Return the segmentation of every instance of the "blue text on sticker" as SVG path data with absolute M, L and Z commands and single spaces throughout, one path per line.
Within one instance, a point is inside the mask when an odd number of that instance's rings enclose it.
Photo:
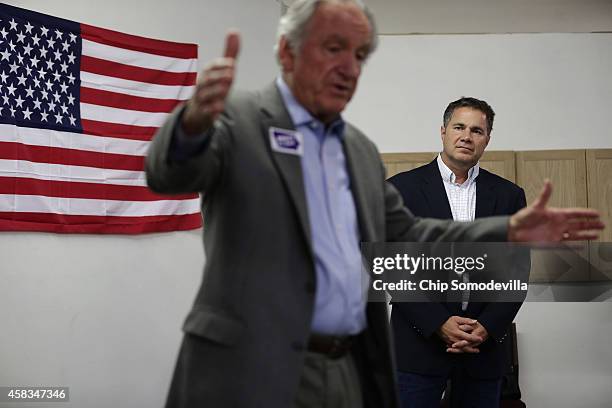
M 272 150 L 277 152 L 302 156 L 303 154 L 303 144 L 302 135 L 298 132 L 294 130 L 290 130 L 273 127 L 269 128 L 270 141 Z

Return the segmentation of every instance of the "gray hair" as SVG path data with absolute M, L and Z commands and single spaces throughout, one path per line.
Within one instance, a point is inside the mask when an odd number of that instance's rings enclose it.
M 455 110 L 463 107 L 467 107 L 484 113 L 486 117 L 487 127 L 487 133 L 489 136 L 493 128 L 493 125 L 495 113 L 490 105 L 486 101 L 477 99 L 472 97 L 467 97 L 463 97 L 450 103 L 445 110 L 443 117 L 443 126 L 446 128 Z
M 277 41 L 274 47 L 274 51 L 278 62 L 279 44 L 281 38 L 285 37 L 289 45 L 294 52 L 299 52 L 303 41 L 306 35 L 306 28 L 316 10 L 320 4 L 327 3 L 351 3 L 356 5 L 363 11 L 369 22 L 371 29 L 371 47 L 368 54 L 373 53 L 377 46 L 378 42 L 377 30 L 373 14 L 370 11 L 361 0 L 297 0 L 289 7 L 284 15 L 280 19 L 277 31 Z

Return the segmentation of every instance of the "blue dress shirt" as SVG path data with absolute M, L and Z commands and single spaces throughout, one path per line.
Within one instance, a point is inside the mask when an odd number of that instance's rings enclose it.
M 316 119 L 296 101 L 288 87 L 282 79 L 278 77 L 277 82 L 282 98 L 297 131 L 302 135 L 304 146 L 303 155 L 301 160 L 315 263 L 316 279 L 317 285 L 312 330 L 317 333 L 334 334 L 356 334 L 365 328 L 365 286 L 362 281 L 362 266 L 356 209 L 352 193 L 342 141 L 345 124 L 341 118 L 326 127 L 323 123 Z

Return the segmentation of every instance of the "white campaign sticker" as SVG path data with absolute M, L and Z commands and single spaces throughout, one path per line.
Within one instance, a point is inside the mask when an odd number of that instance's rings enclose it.
M 280 129 L 282 128 L 271 127 L 269 130 L 270 142 L 273 151 L 301 156 L 303 155 L 303 142 L 302 135 L 298 132 L 294 130 Z

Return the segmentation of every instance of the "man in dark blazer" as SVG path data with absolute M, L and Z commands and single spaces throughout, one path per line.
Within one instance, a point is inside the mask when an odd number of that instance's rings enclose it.
M 205 68 L 191 99 L 172 113 L 153 139 L 146 160 L 147 181 L 153 190 L 168 193 L 201 192 L 206 260 L 201 288 L 182 328 L 185 332 L 167 402 L 167 407 L 251 407 L 282 408 L 293 407 L 384 408 L 397 406 L 394 365 L 385 303 L 366 302 L 359 241 L 550 240 L 582 234 L 587 238 L 600 224 L 594 211 L 586 210 L 563 211 L 546 207 L 551 188 L 549 183 L 538 201 L 516 217 L 495 217 L 470 223 L 418 219 L 406 210 L 397 191 L 387 182 L 376 146 L 340 116 L 355 91 L 364 61 L 376 46 L 376 33 L 372 17 L 359 0 L 297 0 L 280 21 L 276 52 L 282 73 L 276 81 L 258 92 L 229 94 L 239 47 L 239 34 L 230 32 L 226 39 L 225 56 Z M 578 229 L 569 226 L 575 217 L 592 218 Z
M 522 303 L 487 303 L 466 301 L 453 303 L 394 303 L 392 317 L 399 374 L 400 395 L 404 408 L 440 407 L 440 399 L 448 378 L 451 378 L 451 406 L 487 408 L 499 406 L 501 378 L 505 371 L 506 349 L 504 344 L 511 324 Z M 484 101 L 465 97 L 451 103 L 445 111 L 441 131 L 443 150 L 431 163 L 396 175 L 389 180 L 400 192 L 407 207 L 417 216 L 469 222 L 475 218 L 514 214 L 527 204 L 523 189 L 513 183 L 479 167 L 479 161 L 490 139 L 495 111 Z M 453 348 L 448 335 L 451 330 L 463 330 L 482 337 L 482 341 Z

